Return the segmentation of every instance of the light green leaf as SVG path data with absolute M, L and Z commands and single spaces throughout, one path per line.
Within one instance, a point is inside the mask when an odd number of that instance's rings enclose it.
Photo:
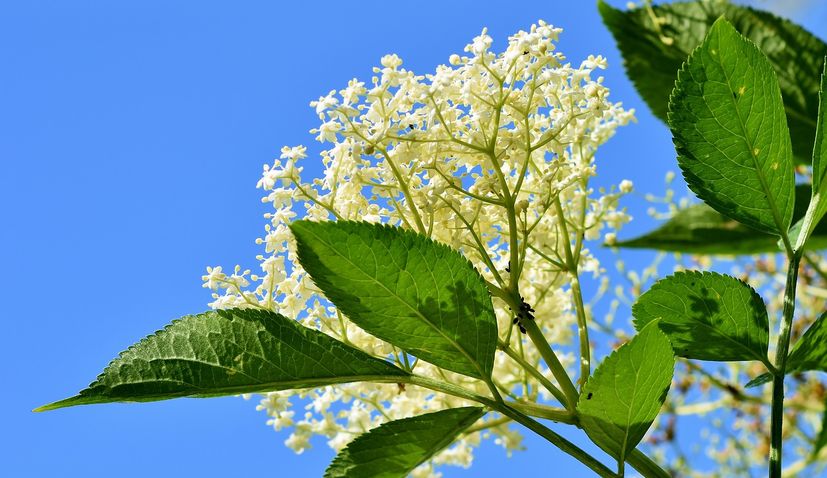
M 768 318 L 766 308 L 760 296 L 747 284 L 733 277 L 712 272 L 687 271 L 677 273 L 658 281 L 646 292 L 639 297 L 633 307 L 636 329 L 641 330 L 653 321 L 658 321 L 660 329 L 669 337 L 676 355 L 690 359 L 724 361 L 757 360 L 767 364 L 768 336 Z
M 654 325 L 642 330 L 629 342 L 610 354 L 599 366 L 583 387 L 577 406 L 581 425 L 591 439 L 602 449 L 622 463 L 643 437 L 658 414 L 667 394 L 674 371 L 674 356 L 668 338 Z
M 96 380 L 76 396 L 41 407 L 35 411 L 43 411 L 83 404 L 118 402 L 142 402 L 184 397 L 205 397 L 313 387 L 339 383 L 362 381 L 392 382 L 406 378 L 408 373 L 390 364 L 344 344 L 320 332 L 303 326 L 274 312 L 248 309 L 212 311 L 179 319 L 127 349 L 111 362 Z
M 705 204 L 697 203 L 680 210 L 671 218 L 652 231 L 631 239 L 617 241 L 612 246 L 626 248 L 649 249 L 697 254 L 737 255 L 779 251 L 778 237 L 760 232 L 745 226 L 721 214 Z M 792 227 L 789 234 L 791 239 L 797 236 L 797 231 L 810 202 L 811 188 L 806 184 L 796 185 L 795 204 Z M 822 221 L 815 227 L 811 237 L 807 244 L 811 250 L 827 248 L 827 221 Z
M 490 295 L 484 280 L 469 262 L 460 253 L 416 233 L 382 225 L 348 221 L 328 222 L 296 221 L 291 227 L 297 241 L 299 260 L 314 282 L 335 305 L 355 323 L 371 334 L 395 345 L 424 360 L 446 369 L 485 380 L 490 379 L 497 337 L 497 326 Z
M 796 24 L 767 12 L 733 4 L 727 1 L 662 3 L 623 11 L 614 8 L 600 0 L 599 10 L 604 22 L 613 35 L 623 57 L 626 71 L 639 93 L 655 115 L 663 121 L 667 121 L 667 102 L 674 85 L 676 73 L 689 55 L 701 42 L 716 19 L 723 15 L 740 32 L 756 44 L 767 57 L 778 77 L 796 161 L 810 163 L 816 124 L 814 120 L 818 110 L 818 77 L 827 48 L 827 44 Z M 655 25 L 654 18 L 660 21 Z
M 786 368 L 786 373 L 793 373 L 814 370 L 827 371 L 827 318 L 827 312 L 825 312 L 811 325 L 800 339 L 795 344 L 787 359 Z
M 776 76 L 766 58 L 753 43 L 743 37 L 723 18 L 713 25 L 704 41 L 691 55 L 680 71 L 670 101 L 669 122 L 678 154 L 678 161 L 689 187 L 704 201 L 719 212 L 744 224 L 770 234 L 785 235 L 790 226 L 794 205 L 794 172 L 788 132 Z
M 812 174 L 813 178 L 812 193 L 812 198 L 801 228 L 805 232 L 803 236 L 796 237 L 796 249 L 800 249 L 808 239 L 827 211 L 827 177 L 827 146 L 824 141 L 825 132 L 827 132 L 827 98 L 824 93 L 827 88 L 827 63 L 825 63 L 825 70 L 822 74 L 821 88 L 819 92 L 820 107 L 819 107 L 815 141 L 813 151 L 813 161 Z
M 460 433 L 472 425 L 484 415 L 484 409 L 477 407 L 464 407 L 444 410 L 385 423 L 357 437 L 341 451 L 327 469 L 324 478 L 404 478 L 415 468 L 452 443 Z

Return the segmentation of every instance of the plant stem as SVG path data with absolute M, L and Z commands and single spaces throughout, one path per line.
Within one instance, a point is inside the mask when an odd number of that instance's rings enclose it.
M 585 465 L 601 477 L 606 478 L 617 478 L 617 475 L 604 465 L 580 448 L 566 439 L 540 423 L 521 413 L 509 407 L 503 409 L 498 411 L 533 431 L 553 444 L 563 451 L 575 458 Z
M 638 449 L 634 449 L 630 454 L 626 456 L 626 462 L 641 474 L 644 478 L 671 478 L 670 474 Z
M 539 328 L 533 320 L 527 320 L 522 323 L 529 337 L 537 348 L 559 385 L 560 385 L 570 407 L 575 407 L 579 398 L 579 393 L 572 382 L 565 369 L 548 343 Z
M 582 449 L 535 420 L 511 407 L 504 402 L 499 402 L 474 393 L 452 384 L 416 375 L 406 377 L 400 377 L 400 382 L 408 383 L 480 403 L 523 425 L 544 438 L 561 450 L 575 458 L 603 478 L 617 478 L 616 474 Z
M 782 435 L 784 404 L 784 382 L 791 329 L 795 305 L 795 297 L 799 266 L 801 258 L 801 251 L 797 251 L 789 256 L 789 263 L 787 275 L 782 317 L 776 350 L 775 371 L 773 381 L 771 415 L 771 430 L 770 434 L 771 446 L 769 461 L 769 478 L 782 478 L 782 450 L 783 440 Z
M 581 389 L 590 375 L 590 347 L 587 320 L 584 307 L 580 285 L 577 260 L 572 250 L 570 238 L 564 212 L 558 194 L 555 198 L 555 205 L 561 230 L 561 234 L 564 241 L 564 250 L 566 262 L 566 267 L 569 273 L 571 280 L 571 289 L 576 311 L 580 351 L 580 376 L 578 381 Z
M 577 425 L 577 417 L 575 413 L 562 409 L 557 408 L 535 403 L 520 401 L 509 402 L 506 405 L 532 417 L 547 419 L 559 423 L 563 423 L 573 425 Z

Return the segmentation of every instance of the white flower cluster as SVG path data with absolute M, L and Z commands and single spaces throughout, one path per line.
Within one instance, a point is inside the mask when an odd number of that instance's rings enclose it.
M 303 183 L 300 164 L 306 153 L 305 146 L 285 147 L 272 166 L 265 166 L 258 186 L 268 193 L 262 200 L 273 205 L 264 237 L 257 240 L 265 249 L 258 274 L 238 268 L 229 276 L 219 267 L 209 268 L 203 284 L 214 291 L 214 308 L 261 307 L 272 309 L 379 357 L 406 362 L 404 354 L 354 325 L 325 299 L 299 264 L 288 223 L 299 214 L 311 220 L 359 220 L 385 223 L 408 228 L 454 247 L 470 259 L 494 288 L 504 289 L 516 277 L 522 297 L 535 309 L 536 321 L 552 344 L 569 344 L 575 319 L 566 274 L 560 267 L 563 246 L 575 242 L 581 271 L 599 272 L 599 264 L 583 246 L 583 239 L 599 239 L 603 228 L 617 229 L 630 218 L 617 207 L 618 198 L 633 187 L 628 181 L 596 197 L 587 182 L 595 173 L 595 149 L 611 137 L 617 127 L 633 119 L 633 113 L 608 100 L 609 92 L 595 71 L 606 67 L 605 58 L 592 55 L 575 67 L 554 49 L 560 30 L 542 22 L 510 37 L 506 51 L 495 55 L 485 30 L 465 47 L 465 55 L 453 55 L 432 74 L 418 75 L 403 68 L 397 55 L 385 55 L 369 84 L 353 78 L 346 87 L 311 102 L 322 123 L 310 132 L 329 147 L 321 153 L 323 176 Z M 297 392 L 271 392 L 258 407 L 268 413 L 273 428 L 293 430 L 286 444 L 298 453 L 308 449 L 311 435 L 327 436 L 329 446 L 339 450 L 353 437 L 385 421 L 466 404 L 458 399 L 410 386 L 359 383 Z M 509 451 L 520 447 L 520 437 L 503 419 L 487 418 L 414 475 L 432 476 L 434 464 L 469 465 L 481 435 L 492 436 Z M 506 395 L 530 401 L 549 400 L 541 386 L 506 354 L 498 352 L 493 379 Z M 495 300 L 501 339 L 527 362 L 540 368 L 540 354 L 513 327 L 506 303 Z M 483 383 L 416 360 L 416 374 L 440 378 L 483 394 L 487 392 Z M 290 397 L 308 399 L 304 414 L 297 414 Z

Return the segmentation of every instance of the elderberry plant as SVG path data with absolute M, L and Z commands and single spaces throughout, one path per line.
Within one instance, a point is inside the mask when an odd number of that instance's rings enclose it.
M 281 158 L 265 168 L 259 184 L 275 211 L 269 214 L 259 275 L 238 267 L 228 276 L 221 267 L 209 267 L 203 284 L 214 291 L 213 311 L 183 317 L 121 353 L 92 384 L 75 396 L 37 409 L 46 410 L 84 404 L 259 393 L 275 428 L 292 428 L 287 444 L 299 452 L 307 448 L 310 435 L 325 435 L 338 454 L 325 473 L 327 477 L 430 476 L 436 464 L 470 465 L 471 450 L 484 436 L 493 436 L 509 450 L 520 444 L 512 423 L 536 433 L 602 477 L 623 477 L 629 464 L 644 477 L 669 477 L 669 471 L 636 448 L 661 411 L 672 382 L 676 359 L 760 362 L 773 383 L 770 476 L 780 476 L 784 374 L 827 367 L 819 319 L 788 354 L 799 261 L 825 211 L 821 180 L 827 167 L 820 108 L 813 155 L 812 194 L 804 218 L 791 227 L 795 210 L 794 153 L 776 73 L 763 53 L 723 18 L 714 23 L 680 69 L 667 113 L 684 175 L 691 189 L 716 213 L 779 240 L 790 264 L 775 360 L 768 358 L 769 318 L 762 298 L 746 283 L 720 273 L 683 272 L 661 280 L 639 298 L 633 310 L 637 334 L 593 368 L 589 330 L 593 318 L 580 285 L 581 274 L 602 270 L 585 244 L 602 236 L 611 243 L 628 216 L 617 206 L 620 196 L 632 190 L 631 181 L 597 195 L 591 186 L 596 149 L 634 115 L 608 99 L 609 91 L 594 71 L 606 67 L 604 58 L 591 56 L 575 68 L 554 47 L 560 31 L 543 22 L 511 37 L 503 53 L 494 54 L 486 31 L 432 74 L 419 75 L 404 69 L 397 55 L 384 56 L 369 86 L 357 79 L 312 103 L 323 123 L 313 131 L 329 148 L 322 153 L 324 177 L 303 183 L 300 162 L 307 156 L 304 146 L 284 147 Z M 540 422 L 540 418 L 581 430 L 615 461 L 609 466 Z M 290 398 L 310 398 L 313 411 L 296 421 Z

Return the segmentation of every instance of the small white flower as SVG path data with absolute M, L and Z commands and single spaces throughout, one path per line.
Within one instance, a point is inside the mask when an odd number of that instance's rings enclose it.
M 390 54 L 382 57 L 380 62 L 384 67 L 393 69 L 397 69 L 403 63 L 401 59 L 395 54 Z
M 207 274 L 202 276 L 202 281 L 204 281 L 203 287 L 208 288 L 213 290 L 217 290 L 220 283 L 226 279 L 226 275 L 222 271 L 221 265 L 216 267 L 207 267 Z

